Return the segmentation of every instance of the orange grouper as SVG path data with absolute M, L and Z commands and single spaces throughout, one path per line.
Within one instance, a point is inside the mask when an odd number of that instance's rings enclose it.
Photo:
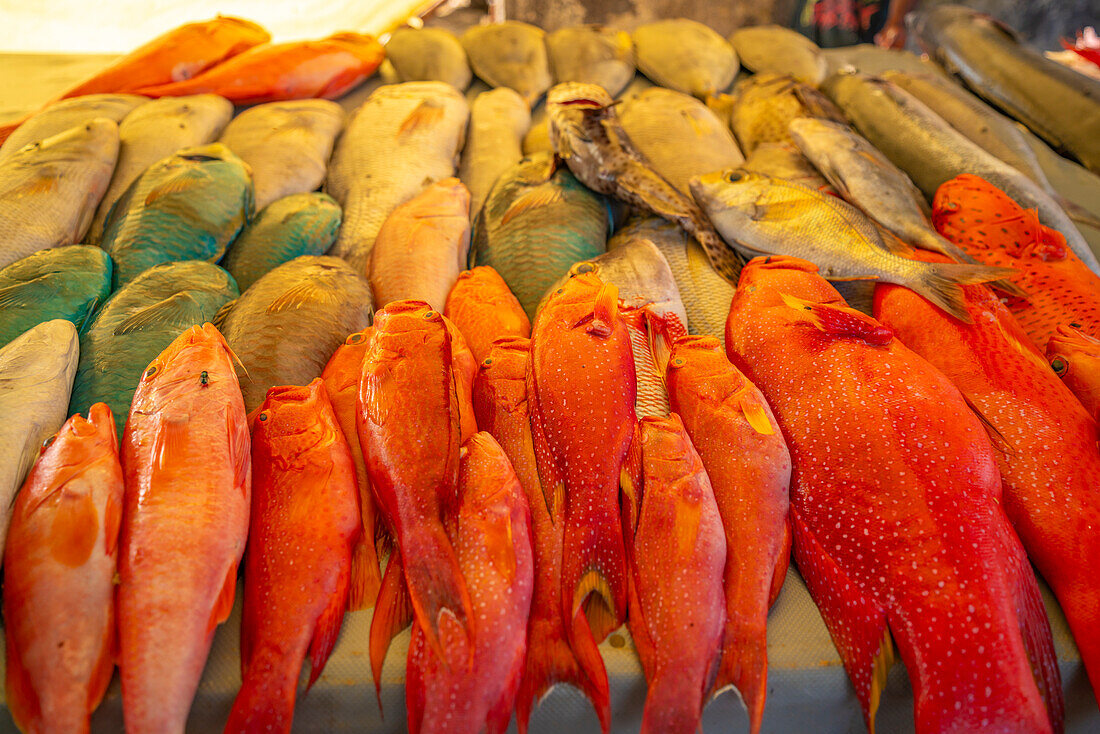
M 473 392 L 474 408 L 478 424 L 495 438 L 508 456 L 524 489 L 532 518 L 531 530 L 534 559 L 534 588 L 527 630 L 527 651 L 525 668 L 516 701 L 517 726 L 520 734 L 525 734 L 535 701 L 559 683 L 568 683 L 582 690 L 593 704 L 604 732 L 610 729 L 609 685 L 603 662 L 591 632 L 582 626 L 572 648 L 567 636 L 561 612 L 561 572 L 564 525 L 564 502 L 554 503 L 552 516 L 548 509 L 536 465 L 529 417 L 526 379 L 530 357 L 530 340 L 522 337 L 502 337 L 493 344 L 475 379 Z
M 1026 292 L 1026 298 L 1006 297 L 1006 305 L 1035 345 L 1042 351 L 1059 325 L 1074 323 L 1089 335 L 1100 338 L 1100 276 L 1094 273 L 1070 250 L 1062 233 L 1042 224 L 1034 210 L 1025 210 L 1000 190 L 977 176 L 965 174 L 943 183 L 937 191 L 933 201 L 933 223 L 941 234 L 984 264 L 1016 268 L 1019 274 L 1008 279 Z
M 120 540 L 118 603 L 119 660 L 125 729 L 133 734 L 183 732 L 217 624 L 226 620 L 233 605 L 237 570 L 247 540 L 251 489 L 250 440 L 243 399 L 234 368 L 234 356 L 219 331 L 209 323 L 183 331 L 143 372 L 134 396 L 120 451 L 126 489 Z
M 375 499 L 401 553 L 390 557 L 372 624 L 372 633 L 392 623 L 403 605 L 382 605 L 387 590 L 407 593 L 413 612 L 435 655 L 444 656 L 440 634 L 446 617 L 450 636 L 464 629 L 468 651 L 474 640 L 469 593 L 445 526 L 456 513 L 461 427 L 459 399 L 456 393 L 451 334 L 442 314 L 421 301 L 404 300 L 393 302 L 376 314 L 373 334 L 364 357 L 357 416 L 359 439 Z M 402 573 L 405 584 L 401 584 L 395 573 Z
M 1100 340 L 1082 332 L 1072 326 L 1060 325 L 1047 343 L 1046 354 L 1052 368 L 1095 420 L 1100 421 Z
M 116 637 L 114 583 L 123 495 L 123 481 L 113 415 L 105 403 L 92 404 L 87 420 L 78 414 L 71 417 L 45 447 L 16 498 L 6 546 L 3 609 L 6 640 L 6 700 L 17 726 L 24 732 L 90 732 L 89 718 L 104 694 L 113 672 Z
M 270 388 L 253 425 L 252 460 L 253 487 L 251 521 L 245 567 L 244 598 L 241 631 L 242 685 L 231 710 L 225 732 L 290 732 L 301 666 L 308 652 L 310 663 L 309 688 L 321 674 L 339 635 L 350 587 L 352 551 L 362 532 L 355 468 L 349 447 L 329 402 L 323 380 L 317 377 L 307 386 L 279 386 Z
M 135 93 L 156 97 L 212 93 L 225 97 L 238 106 L 285 100 L 313 98 L 337 99 L 362 82 L 374 72 L 384 57 L 383 46 L 370 35 L 347 32 L 340 32 L 319 40 L 260 45 L 250 49 L 204 72 L 182 81 L 144 86 Z
M 356 418 L 360 378 L 362 374 L 362 364 L 373 328 L 369 327 L 362 331 L 351 334 L 330 358 L 321 375 L 334 413 L 350 449 L 358 485 L 362 532 L 352 559 L 352 579 L 348 602 L 349 610 L 367 609 L 374 606 L 381 582 L 381 576 L 376 539 L 385 532 L 377 518 L 377 511 L 370 486 L 356 428 Z
M 752 731 L 759 731 L 766 698 L 767 662 L 766 629 L 768 609 L 777 597 L 786 575 L 790 554 L 791 536 L 788 518 L 791 459 L 782 434 L 761 392 L 727 360 L 721 342 L 715 337 L 687 336 L 675 341 L 666 375 L 672 409 L 681 417 L 709 477 L 725 530 L 726 558 L 724 581 L 726 618 L 721 662 L 714 687 L 717 691 L 734 684 L 748 708 Z
M 664 417 L 648 416 L 641 420 L 643 495 L 631 553 L 633 588 L 638 602 L 631 606 L 629 625 L 649 686 L 641 726 L 641 734 L 694 734 L 699 730 L 702 710 L 711 688 L 711 677 L 720 656 L 726 606 L 722 586 L 723 570 L 726 563 L 726 542 L 720 513 L 705 469 L 678 415 Z
M 528 375 L 528 405 L 538 470 L 548 506 L 564 503 L 560 607 L 571 644 L 575 651 L 589 628 L 598 640 L 624 621 L 627 605 L 627 572 L 619 502 L 620 478 L 637 425 L 635 410 L 636 377 L 628 327 L 621 316 L 617 288 L 600 280 L 594 273 L 584 273 L 571 278 L 552 294 L 539 313 L 532 333 L 531 360 Z
M 499 338 L 511 336 L 526 338 L 530 336 L 531 325 L 526 313 L 501 276 L 490 266 L 478 266 L 460 273 L 446 300 L 445 315 L 462 332 L 478 364 L 486 358 L 494 341 Z
M 1100 585 L 1095 574 L 1100 565 L 1100 454 L 1097 450 L 1097 427 L 1094 419 L 1066 387 L 996 295 L 982 287 L 964 286 L 964 305 L 974 323 L 962 324 L 904 287 L 877 286 L 873 312 L 881 322 L 892 329 L 899 340 L 945 374 L 993 430 L 1001 446 L 995 454 L 1003 483 L 1003 506 L 1030 557 L 1059 600 L 1078 645 L 1094 691 L 1100 692 Z M 921 253 L 929 261 L 940 256 Z
M 527 621 L 532 596 L 533 564 L 530 531 L 531 522 L 526 496 L 507 455 L 489 433 L 479 432 L 464 443 L 459 478 L 459 508 L 450 534 L 467 582 L 477 626 L 472 650 L 463 649 L 468 641 L 461 630 L 447 630 L 457 622 L 450 618 L 441 625 L 446 659 L 438 658 L 428 646 L 418 622 L 414 627 L 407 662 L 406 687 L 407 720 L 410 734 L 504 734 L 509 724 L 524 667 Z
M 725 328 L 728 355 L 766 397 L 785 436 L 792 460 L 791 519 L 795 558 L 851 678 L 870 729 L 895 644 L 914 688 L 916 733 L 977 731 L 1060 732 L 1064 707 L 1050 630 L 1033 571 L 1001 506 L 1001 483 L 993 448 L 982 423 L 945 376 L 899 342 L 887 327 L 847 306 L 811 263 L 793 258 L 771 257 L 754 259 L 743 271 Z

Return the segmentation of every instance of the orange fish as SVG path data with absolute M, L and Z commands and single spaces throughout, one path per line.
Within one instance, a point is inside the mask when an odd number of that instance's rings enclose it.
M 119 461 L 114 419 L 107 405 L 98 402 L 90 407 L 88 420 L 78 414 L 71 417 L 45 447 L 15 500 L 4 560 L 5 571 L 3 605 L 6 640 L 6 701 L 19 730 L 27 732 L 90 732 L 89 717 L 102 698 L 113 672 L 116 636 L 114 586 L 123 495 L 123 475 Z
M 629 625 L 648 684 L 641 734 L 696 734 L 719 656 L 724 631 L 725 605 L 722 582 L 727 553 L 722 521 L 706 471 L 678 415 L 641 418 L 643 481 L 644 490 L 636 532 L 632 541 L 633 586 L 638 602 L 631 609 Z
M 474 356 L 476 363 L 480 364 L 488 355 L 493 342 L 498 338 L 511 336 L 528 338 L 530 334 L 530 322 L 524 310 L 499 274 L 491 266 L 479 266 L 460 273 L 446 300 L 444 315 L 455 324 L 464 336 Z
M 217 625 L 228 617 L 235 594 L 237 568 L 247 540 L 251 484 L 249 435 L 243 399 L 234 368 L 234 356 L 218 330 L 209 323 L 183 331 L 145 370 L 135 392 L 120 451 L 126 490 L 120 541 L 118 603 L 119 656 L 125 729 L 131 733 L 183 731 Z
M 414 626 L 407 662 L 406 687 L 407 720 L 410 734 L 503 734 L 508 726 L 525 661 L 527 621 L 532 597 L 533 569 L 528 503 L 521 484 L 503 449 L 488 433 L 481 432 L 464 443 L 459 478 L 459 507 L 451 535 L 460 566 L 467 581 L 477 627 L 476 637 L 469 641 L 453 617 L 440 624 L 445 656 L 440 659 L 430 650 L 419 622 Z M 465 661 L 473 660 L 469 670 Z
M 964 286 L 964 305 L 973 323 L 963 325 L 906 288 L 877 285 L 873 310 L 877 318 L 894 331 L 899 340 L 944 373 L 991 426 L 1002 449 L 995 454 L 1002 479 L 1005 511 L 1032 560 L 1057 597 L 1077 642 L 1095 692 L 1100 693 L 1100 588 L 1093 574 L 1100 564 L 1100 455 L 1097 451 L 1097 423 L 1049 367 L 1046 359 L 996 296 L 984 287 Z M 928 260 L 942 260 L 938 255 L 924 255 Z
M 587 628 L 582 628 L 575 653 L 568 640 L 560 609 L 562 549 L 564 525 L 564 503 L 556 502 L 550 515 L 537 471 L 528 411 L 526 378 L 530 357 L 530 340 L 520 337 L 503 337 L 494 343 L 474 382 L 474 406 L 478 424 L 495 438 L 508 456 L 524 490 L 531 513 L 534 560 L 534 588 L 527 630 L 527 651 L 525 669 L 516 700 L 517 725 L 520 734 L 526 734 L 534 703 L 558 683 L 568 683 L 582 690 L 593 704 L 604 732 L 610 729 L 609 687 L 605 669 L 595 641 Z
M 933 223 L 941 234 L 984 264 L 1017 268 L 1020 274 L 1008 279 L 1026 291 L 1026 298 L 1007 297 L 1006 305 L 1037 347 L 1043 349 L 1060 324 L 1078 323 L 1080 330 L 1100 339 L 1100 279 L 1070 250 L 1062 234 L 1040 223 L 1034 210 L 1025 210 L 1000 190 L 977 176 L 961 175 L 940 185 L 933 202 Z
M 1051 367 L 1094 419 L 1100 422 L 1100 340 L 1088 335 L 1071 325 L 1059 325 L 1047 344 L 1046 355 Z
M 274 101 L 311 98 L 337 99 L 372 75 L 384 57 L 384 49 L 373 36 L 342 31 L 320 40 L 261 45 L 250 49 L 213 68 L 186 80 L 170 83 L 144 86 L 135 93 L 156 97 L 213 93 L 223 96 L 237 105 L 255 104 Z
M 726 326 L 728 356 L 765 395 L 785 436 L 792 460 L 791 519 L 795 558 L 851 678 L 870 730 L 896 645 L 914 687 L 916 732 L 976 731 L 1051 732 L 1062 730 L 1062 691 L 1050 631 L 1035 576 L 1001 506 L 1001 481 L 993 449 L 984 427 L 949 380 L 898 341 L 886 326 L 845 305 L 836 290 L 818 275 L 816 265 L 793 257 L 754 258 L 743 270 Z
M 753 733 L 759 730 L 766 698 L 767 662 L 766 627 L 768 610 L 775 600 L 784 581 L 790 557 L 791 534 L 788 518 L 791 460 L 784 438 L 761 392 L 729 362 L 717 337 L 685 336 L 674 342 L 667 377 L 671 407 L 682 419 L 688 433 L 706 468 L 725 530 L 726 560 L 724 580 L 726 621 L 721 662 L 714 687 L 717 692 L 732 684 L 737 688 L 748 709 Z
M 242 685 L 231 710 L 225 732 L 290 732 L 301 665 L 308 651 L 311 666 L 307 691 L 318 678 L 336 642 L 344 615 L 350 584 L 352 551 L 362 533 L 354 462 L 321 379 L 315 379 L 306 387 L 284 386 L 270 388 L 252 429 L 253 492 L 241 629 Z
M 362 532 L 352 557 L 352 578 L 348 610 L 361 610 L 374 606 L 381 582 L 381 575 L 376 541 L 379 535 L 384 535 L 384 530 L 377 520 L 377 513 L 356 428 L 356 417 L 362 364 L 373 329 L 369 327 L 362 331 L 349 335 L 344 344 L 337 348 L 321 374 L 329 400 L 351 452 L 358 486 Z
M 532 333 L 531 362 L 528 374 L 528 402 L 536 459 L 547 504 L 552 508 L 564 501 L 564 524 L 560 607 L 570 642 L 575 651 L 589 628 L 598 640 L 624 621 L 627 601 L 627 572 L 619 503 L 620 476 L 636 431 L 635 397 L 636 381 L 629 332 L 620 314 L 617 287 L 602 282 L 593 272 L 574 276 L 552 294 L 538 315 Z
M 435 654 L 443 656 L 440 634 L 445 619 L 449 629 L 461 628 L 472 642 L 470 599 L 456 555 L 443 525 L 455 514 L 461 431 L 459 403 L 455 388 L 451 335 L 442 315 L 421 301 L 395 301 L 376 314 L 374 328 L 363 363 L 357 420 L 359 438 L 375 500 L 401 552 L 401 564 L 390 558 L 372 623 L 372 639 L 377 629 L 390 629 L 401 609 L 382 602 L 394 598 L 394 584 L 400 585 L 392 569 L 399 569 L 406 584 L 411 607 Z
M 463 443 L 476 433 L 477 429 L 472 400 L 472 385 L 478 369 L 478 363 L 460 330 L 445 316 L 443 320 L 449 334 L 452 353 L 452 366 L 454 377 L 454 385 L 459 408 L 461 441 Z

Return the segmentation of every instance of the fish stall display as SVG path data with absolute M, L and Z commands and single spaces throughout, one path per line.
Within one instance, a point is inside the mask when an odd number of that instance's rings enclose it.
M 870 47 L 875 63 L 862 69 L 779 24 L 715 29 L 696 19 L 624 13 L 602 26 L 568 14 L 545 30 L 493 4 L 480 22 L 422 8 L 399 27 L 339 31 L 315 40 L 286 40 L 251 21 L 226 15 L 173 28 L 83 80 L 55 69 L 44 105 L 18 107 L 0 127 L 0 434 L 3 669 L 0 733 L 364 732 L 425 734 L 694 734 L 701 731 L 1076 734 L 1100 731 L 1100 459 L 1100 87 L 1095 79 L 1050 60 L 995 17 L 938 2 L 905 20 L 925 57 Z

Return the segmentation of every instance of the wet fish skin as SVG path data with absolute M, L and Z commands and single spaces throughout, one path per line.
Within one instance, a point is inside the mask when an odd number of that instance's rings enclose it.
M 107 118 L 118 124 L 133 110 L 149 101 L 147 97 L 129 94 L 94 94 L 55 102 L 22 123 L 0 146 L 0 162 L 29 144 L 43 140 L 98 118 Z
M 479 366 L 488 355 L 496 339 L 511 337 L 527 339 L 530 335 L 530 322 L 522 307 L 498 273 L 490 266 L 478 266 L 460 273 L 446 300 L 444 315 L 463 334 L 475 361 Z
M 700 208 L 655 171 L 644 156 L 629 139 L 618 120 L 610 97 L 598 86 L 567 83 L 552 88 L 547 100 L 551 121 L 550 134 L 556 153 L 585 186 L 642 210 L 654 213 L 680 225 L 700 243 L 717 271 L 731 283 L 737 276 L 743 260 L 727 246 Z
M 105 225 L 112 208 L 139 176 L 155 164 L 183 149 L 204 145 L 215 141 L 233 116 L 233 104 L 218 95 L 206 94 L 177 98 L 151 100 L 132 111 L 119 123 L 119 149 L 118 160 L 110 183 L 97 208 L 87 239 L 91 244 L 99 244 L 102 239 Z
M 112 264 L 110 258 L 99 248 L 80 245 L 73 245 L 43 250 L 15 262 L 0 270 L 0 348 L 39 323 L 57 318 L 69 320 L 80 330 L 89 323 L 96 310 L 110 295 Z
M 530 125 L 530 111 L 526 103 L 518 93 L 507 87 L 499 87 L 478 95 L 471 105 L 469 126 L 459 168 L 458 176 L 470 191 L 470 216 L 476 216 L 498 178 L 523 158 L 522 143 Z
M 624 102 L 620 114 L 622 126 L 630 140 L 650 163 L 654 170 L 684 194 L 690 195 L 688 183 L 692 177 L 742 164 L 744 159 L 727 125 L 700 101 L 682 93 L 655 86 Z
M 118 154 L 118 125 L 108 118 L 96 118 L 88 122 L 22 148 L 5 158 L 0 164 L 0 268 L 46 248 L 79 243 L 87 231 L 96 207 L 107 188 Z
M 889 250 L 874 224 L 854 207 L 835 197 L 792 183 L 755 174 L 733 171 L 712 173 L 692 181 L 692 191 L 720 232 L 739 247 L 757 254 L 803 257 L 817 264 L 824 278 L 839 280 L 877 279 L 913 288 L 957 318 L 966 319 L 966 312 L 961 306 L 960 284 L 986 282 L 1015 274 L 1011 270 L 986 266 L 929 264 L 907 259 Z
M 332 354 L 347 336 L 370 325 L 373 312 L 369 283 L 340 259 L 322 256 L 300 256 L 268 272 L 218 316 L 218 324 L 238 360 L 238 375 L 246 407 L 250 413 L 261 405 L 269 388 L 279 385 L 305 384 L 319 376 Z
M 94 403 L 103 402 L 110 407 L 114 416 L 118 435 L 122 434 L 135 390 L 140 380 L 142 369 L 189 327 L 202 324 L 213 319 L 221 307 L 239 294 L 230 275 L 217 266 L 202 261 L 186 261 L 153 267 L 115 292 L 96 313 L 80 338 L 80 359 L 72 389 L 69 413 L 86 413 Z
M 394 31 L 386 45 L 386 58 L 393 66 L 400 82 L 425 81 L 438 81 L 450 84 L 458 90 L 463 91 L 470 86 L 472 75 L 464 49 L 456 36 L 443 28 L 419 28 L 403 27 Z
M 788 518 L 791 458 L 780 428 L 762 393 L 726 357 L 722 342 L 718 338 L 693 336 L 675 340 L 666 377 L 672 410 L 679 416 L 710 480 L 725 537 L 724 594 L 724 631 L 719 668 L 712 689 L 717 692 L 732 684 L 737 688 L 749 711 L 750 731 L 759 732 L 765 705 L 767 688 L 767 615 L 784 581 L 790 557 L 791 531 Z
M 319 256 L 324 254 L 336 239 L 342 220 L 342 209 L 328 194 L 312 192 L 293 194 L 277 200 L 260 210 L 230 246 L 223 260 L 223 265 L 235 279 L 241 292 L 246 290 L 264 275 L 280 265 L 303 255 Z
M 745 268 L 727 323 L 727 350 L 732 361 L 759 387 L 774 411 L 792 458 L 791 515 L 795 558 L 850 675 L 870 729 L 896 644 L 914 682 L 916 731 L 968 730 L 985 726 L 1016 732 L 1048 732 L 1061 730 L 1061 687 L 1048 623 L 1033 572 L 1000 506 L 1001 484 L 994 451 L 983 426 L 945 376 L 903 345 L 882 324 L 848 307 L 806 260 L 758 257 Z M 996 702 L 999 713 L 967 705 L 968 697 Z M 989 553 L 971 553 L 975 543 Z
M 15 501 L 5 560 L 4 614 L 6 639 L 6 700 L 17 726 L 23 731 L 64 731 L 88 734 L 90 716 L 104 695 L 114 668 L 115 624 L 114 581 L 123 496 L 123 479 L 113 418 L 105 404 L 96 404 L 86 419 L 78 415 L 69 418 L 43 452 Z
M 239 563 L 247 541 L 251 487 L 250 437 L 230 349 L 216 328 L 206 323 L 186 330 L 145 369 L 135 395 L 122 442 L 121 459 L 126 485 L 119 554 L 118 621 L 124 723 L 128 733 L 183 731 L 217 625 L 226 620 L 233 606 Z
M 465 139 L 469 108 L 462 95 L 450 85 L 440 82 L 409 82 L 379 87 L 350 118 L 330 163 L 325 189 L 344 209 L 344 220 L 337 241 L 329 251 L 330 255 L 344 258 L 359 272 L 365 273 L 374 239 L 386 218 L 397 206 L 413 197 L 428 184 L 454 175 L 459 152 Z
M 309 688 L 320 676 L 339 635 L 349 591 L 353 548 L 362 532 L 353 459 L 320 377 L 306 386 L 280 386 L 270 389 L 254 424 L 251 441 L 253 490 L 244 585 L 244 598 L 241 628 L 242 684 L 231 709 L 225 731 L 230 732 L 257 730 L 290 732 L 301 666 L 308 653 L 310 664 Z
M 525 667 L 516 700 L 517 728 L 525 734 L 534 705 L 555 684 L 568 683 L 580 689 L 592 703 L 604 734 L 610 729 L 610 711 L 607 675 L 593 636 L 582 626 L 572 648 L 570 644 L 560 610 L 562 549 L 564 525 L 564 503 L 559 502 L 548 508 L 537 468 L 528 407 L 527 373 L 530 360 L 530 340 L 522 337 L 503 337 L 492 345 L 488 358 L 483 360 L 473 386 L 473 402 L 478 425 L 493 435 L 512 463 L 526 496 L 531 515 L 534 574 L 530 615 L 527 626 L 527 653 Z
M 766 143 L 793 143 L 789 131 L 789 123 L 794 119 L 805 117 L 823 118 L 844 124 L 844 116 L 827 98 L 813 87 L 797 81 L 792 77 L 769 73 L 760 73 L 739 81 L 735 89 L 730 124 L 742 151 L 750 157 L 759 145 Z
M 70 321 L 56 319 L 38 324 L 0 349 L 0 414 L 5 416 L 0 429 L 0 543 L 6 539 L 14 499 L 38 455 L 43 442 L 60 428 L 68 415 L 67 407 L 79 354 L 79 345 L 76 329 Z
M 782 179 L 837 196 L 840 195 L 828 181 L 801 153 L 793 141 L 786 143 L 760 143 L 740 167 L 740 170 L 758 173 L 773 178 Z
M 1094 420 L 1100 420 L 1100 340 L 1085 333 L 1071 326 L 1061 325 L 1047 343 L 1045 354 L 1052 369 L 1075 396 Z
M 1004 191 L 1023 207 L 1037 209 L 1042 220 L 1065 236 L 1075 254 L 1095 272 L 1100 272 L 1100 264 L 1079 232 L 1059 205 L 1029 178 L 972 142 L 914 97 L 891 83 L 861 74 L 839 73 L 826 80 L 822 88 L 845 112 L 862 135 L 896 165 L 908 174 L 929 200 L 940 185 L 959 174 L 972 174 L 981 177 Z
M 629 626 L 642 663 L 648 687 L 641 727 L 643 733 L 691 734 L 699 729 L 702 710 L 709 693 L 710 677 L 720 653 L 725 612 L 721 578 L 726 560 L 726 543 L 719 511 L 707 474 L 678 415 L 643 417 L 640 422 L 644 486 L 638 527 L 631 541 L 632 587 L 638 603 L 632 607 Z
M 552 84 L 545 42 L 546 33 L 539 27 L 516 21 L 505 22 L 471 26 L 461 35 L 459 40 L 466 52 L 470 66 L 475 74 L 492 87 L 507 86 L 518 92 L 532 108 Z
M 474 222 L 470 265 L 490 265 L 501 275 L 530 318 L 534 318 L 537 306 L 545 291 L 575 263 L 605 251 L 609 224 L 608 208 L 604 199 L 579 182 L 566 167 L 560 166 L 550 151 L 526 157 L 499 178 Z
M 253 216 L 253 190 L 249 168 L 223 144 L 213 143 L 208 145 L 183 149 L 151 166 L 135 180 L 115 204 L 105 225 L 101 245 L 115 262 L 114 281 L 117 289 L 152 267 L 164 263 L 191 260 L 217 261 Z
M 554 83 L 576 82 L 597 84 L 602 87 L 613 97 L 618 96 L 635 75 L 635 68 L 633 43 L 629 34 L 623 31 L 597 25 L 582 25 L 557 29 L 546 36 L 546 44 Z
M 324 99 L 311 99 L 268 103 L 247 109 L 232 120 L 221 134 L 220 140 L 251 168 L 255 193 L 255 210 L 260 211 L 275 201 L 291 195 L 316 191 L 324 181 L 336 138 L 344 127 L 345 113 L 338 104 Z
M 662 20 L 636 27 L 632 34 L 637 69 L 659 85 L 704 99 L 725 90 L 733 81 L 739 68 L 739 61 L 732 45 L 709 27 L 695 21 L 684 18 Z
M 793 76 L 797 81 L 816 87 L 827 75 L 828 65 L 818 46 L 809 38 L 787 27 L 775 25 L 761 25 L 739 28 L 728 38 L 736 52 L 741 64 L 754 73 L 770 73 Z
M 530 513 L 525 493 L 505 452 L 489 433 L 477 433 L 464 443 L 458 482 L 459 505 L 450 535 L 470 592 L 472 608 L 477 615 L 477 635 L 469 642 L 459 630 L 443 659 L 434 656 L 419 625 L 414 626 L 407 664 L 406 685 L 407 720 L 411 734 L 485 731 L 490 734 L 504 734 L 510 721 L 526 655 L 526 631 L 533 586 L 533 558 L 530 535 Z

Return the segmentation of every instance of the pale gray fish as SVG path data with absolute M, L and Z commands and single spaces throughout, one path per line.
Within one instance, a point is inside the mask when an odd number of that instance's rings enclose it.
M 761 25 L 739 28 L 729 38 L 742 65 L 754 73 L 773 73 L 793 76 L 797 80 L 815 87 L 823 81 L 828 72 L 828 65 L 819 47 L 805 35 L 786 27 L 775 25 Z
M 425 28 L 415 29 L 406 26 L 395 30 L 386 44 L 386 58 L 395 71 L 397 82 L 426 81 L 438 81 L 450 84 L 460 91 L 465 90 L 470 84 L 472 76 L 465 51 L 455 34 L 441 28 Z
M 130 94 L 93 94 L 66 99 L 53 103 L 30 117 L 11 133 L 0 147 L 0 161 L 27 145 L 48 138 L 96 118 L 107 118 L 119 123 L 135 108 L 149 101 L 148 97 Z
M 686 18 L 676 18 L 657 21 L 637 27 L 632 34 L 635 50 L 635 61 L 639 70 L 657 84 L 704 99 L 725 90 L 733 81 L 739 68 L 738 57 L 731 44 L 708 26 Z
M 518 163 L 524 154 L 522 144 L 531 122 L 530 110 L 521 96 L 510 88 L 502 87 L 484 92 L 476 98 L 471 106 L 466 142 L 462 154 L 458 176 L 470 191 L 470 212 L 475 215 L 479 211 L 492 186 L 502 173 Z
M 465 31 L 460 39 L 474 73 L 492 87 L 506 86 L 516 91 L 533 107 L 552 84 L 545 41 L 545 32 L 536 26 L 516 21 L 473 26 Z
M 635 72 L 633 45 L 629 34 L 624 31 L 596 25 L 585 25 L 560 28 L 545 37 L 554 83 L 570 82 L 593 83 L 603 87 L 614 98 L 633 80 Z

